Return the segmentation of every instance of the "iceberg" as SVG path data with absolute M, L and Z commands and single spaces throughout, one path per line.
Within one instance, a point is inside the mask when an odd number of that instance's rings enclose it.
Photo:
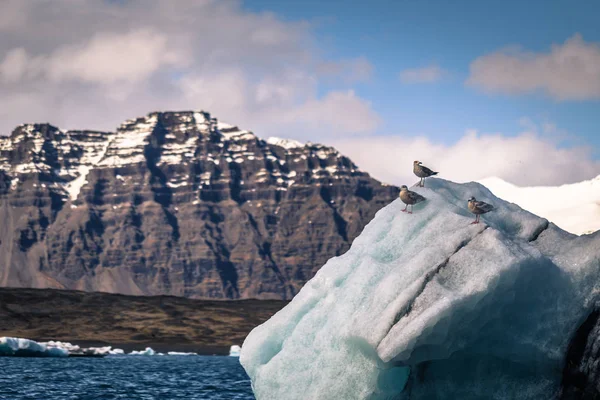
M 22 338 L 0 337 L 0 356 L 21 356 L 44 357 L 65 357 L 69 356 L 73 357 L 78 356 L 90 357 L 95 356 L 119 355 L 125 352 L 121 349 L 114 349 L 110 346 L 83 348 L 68 342 L 56 341 L 52 340 L 47 342 L 37 342 L 33 340 Z
M 428 200 L 416 206 L 412 216 L 400 211 L 405 206 L 398 199 L 378 212 L 345 254 L 330 259 L 300 291 L 288 305 L 248 335 L 242 346 L 240 361 L 251 379 L 257 400 L 279 399 L 449 399 L 555 399 L 561 391 L 561 378 L 570 341 L 578 328 L 598 306 L 600 297 L 600 234 L 578 236 L 565 232 L 553 224 L 495 196 L 479 183 L 458 184 L 440 179 L 429 179 L 425 188 L 413 188 Z M 482 216 L 482 224 L 472 225 L 473 217 L 467 209 L 467 199 L 472 196 L 494 205 L 497 210 Z
M 35 357 L 66 357 L 70 354 L 68 350 L 51 342 L 47 343 L 39 343 L 35 341 L 23 338 L 5 337 L 0 337 L 0 356 L 12 356 Z
M 153 356 L 157 354 L 151 347 L 146 347 L 146 349 L 142 351 L 135 351 L 135 350 L 130 352 L 129 355 L 151 356 Z
M 195 356 L 199 354 L 192 352 L 183 352 L 169 351 L 167 354 L 167 355 L 172 356 Z
M 240 357 L 241 349 L 242 348 L 238 345 L 232 345 L 230 348 L 229 356 L 236 357 Z
M 88 349 L 84 349 L 84 352 L 90 353 L 96 355 L 123 355 L 124 351 L 121 349 L 117 348 L 113 349 L 112 346 L 104 346 L 102 347 L 89 347 Z

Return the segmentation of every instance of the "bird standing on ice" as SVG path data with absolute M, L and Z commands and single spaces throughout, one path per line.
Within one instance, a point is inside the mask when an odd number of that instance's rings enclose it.
M 406 204 L 406 208 L 401 211 L 406 212 L 409 205 L 411 206 L 411 210 L 407 212 L 412 215 L 412 205 L 422 202 L 426 200 L 426 198 L 415 192 L 409 191 L 407 185 L 402 185 L 401 190 L 399 196 L 402 202 Z
M 494 210 L 494 206 L 489 204 L 482 201 L 476 201 L 475 197 L 471 197 L 468 201 L 468 207 L 469 211 L 476 215 L 476 220 L 471 224 L 478 224 L 480 221 L 480 215 Z
M 416 176 L 420 178 L 421 178 L 419 185 L 419 186 L 424 187 L 424 179 L 428 177 L 433 176 L 438 174 L 438 172 L 435 172 L 428 168 L 422 165 L 423 164 L 419 161 L 414 161 L 413 164 L 413 171 Z

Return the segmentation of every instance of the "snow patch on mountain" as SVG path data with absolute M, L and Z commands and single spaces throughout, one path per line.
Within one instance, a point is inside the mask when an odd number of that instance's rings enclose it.
M 99 164 L 101 166 L 107 166 L 111 167 L 144 162 L 145 161 L 144 152 L 144 147 L 147 143 L 147 139 L 156 126 L 158 119 L 156 114 L 152 114 L 145 118 L 139 119 L 132 123 L 125 123 L 121 125 L 112 139 L 108 146 L 107 154 Z
M 87 182 L 86 178 L 90 170 L 94 168 L 103 159 L 107 152 L 109 144 L 109 140 L 103 140 L 95 146 L 86 146 L 86 151 L 85 156 L 80 159 L 80 165 L 74 170 L 66 169 L 66 172 L 70 175 L 75 177 L 74 179 L 64 185 L 64 188 L 69 194 L 71 201 L 75 201 L 80 193 L 81 189 Z
M 236 126 L 231 125 L 226 123 L 218 122 L 217 125 L 217 129 L 226 140 L 251 140 L 256 139 L 256 136 L 249 131 L 245 130 L 241 130 Z
M 269 144 L 282 147 L 286 149 L 290 149 L 303 147 L 306 146 L 302 143 L 298 141 L 290 139 L 284 139 L 276 137 L 270 137 L 265 141 Z

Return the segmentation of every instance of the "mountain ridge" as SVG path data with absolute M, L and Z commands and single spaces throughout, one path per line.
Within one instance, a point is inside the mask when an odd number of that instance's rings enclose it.
M 253 133 L 219 121 L 203 110 L 177 112 L 156 112 L 126 121 L 113 132 L 82 130 L 65 131 L 49 124 L 24 124 L 16 128 L 9 137 L 0 138 L 0 216 L 4 222 L 0 228 L 0 286 L 47 287 L 141 295 L 174 295 L 197 298 L 291 298 L 329 257 L 343 253 L 377 210 L 397 197 L 398 188 L 379 183 L 332 147 L 283 139 L 261 139 Z

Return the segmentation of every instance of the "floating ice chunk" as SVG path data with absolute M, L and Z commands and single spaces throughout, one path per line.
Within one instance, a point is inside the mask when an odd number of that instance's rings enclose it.
M 230 348 L 230 350 L 229 355 L 233 357 L 240 357 L 241 349 L 242 348 L 238 345 L 232 345 Z
M 92 347 L 88 348 L 89 352 L 96 355 L 102 355 L 117 354 L 119 353 L 114 353 L 111 346 L 106 346 L 102 347 Z
M 142 351 L 135 351 L 135 350 L 129 353 L 129 355 L 151 356 L 157 355 L 156 354 L 156 352 L 150 347 L 146 347 L 146 349 Z
M 67 349 L 55 346 L 45 343 L 39 343 L 29 339 L 9 337 L 0 337 L 0 356 L 21 356 L 44 357 L 67 357 L 69 353 Z
M 475 183 L 460 185 L 438 179 L 429 179 L 425 188 L 413 188 L 428 200 L 416 206 L 412 216 L 401 212 L 404 206 L 398 199 L 378 212 L 345 254 L 328 261 L 285 308 L 250 333 L 243 344 L 240 360 L 251 380 L 257 400 L 326 399 L 482 399 L 552 399 L 558 391 L 569 339 L 600 298 L 600 234 L 577 237 L 560 230 L 547 221 L 495 197 L 484 187 Z M 469 225 L 474 217 L 467 211 L 467 199 L 472 196 L 494 205 L 497 210 L 483 216 L 481 225 Z
M 36 342 L 28 339 L 16 338 L 6 338 L 0 338 L 0 355 L 30 356 L 45 357 L 87 356 L 102 356 L 112 354 L 124 354 L 123 350 L 117 349 L 113 350 L 111 346 L 83 348 L 68 342 L 56 341 L 52 340 L 47 342 Z
M 167 354 L 171 356 L 193 356 L 197 355 L 197 353 L 191 352 L 181 352 L 171 351 L 167 353 Z

